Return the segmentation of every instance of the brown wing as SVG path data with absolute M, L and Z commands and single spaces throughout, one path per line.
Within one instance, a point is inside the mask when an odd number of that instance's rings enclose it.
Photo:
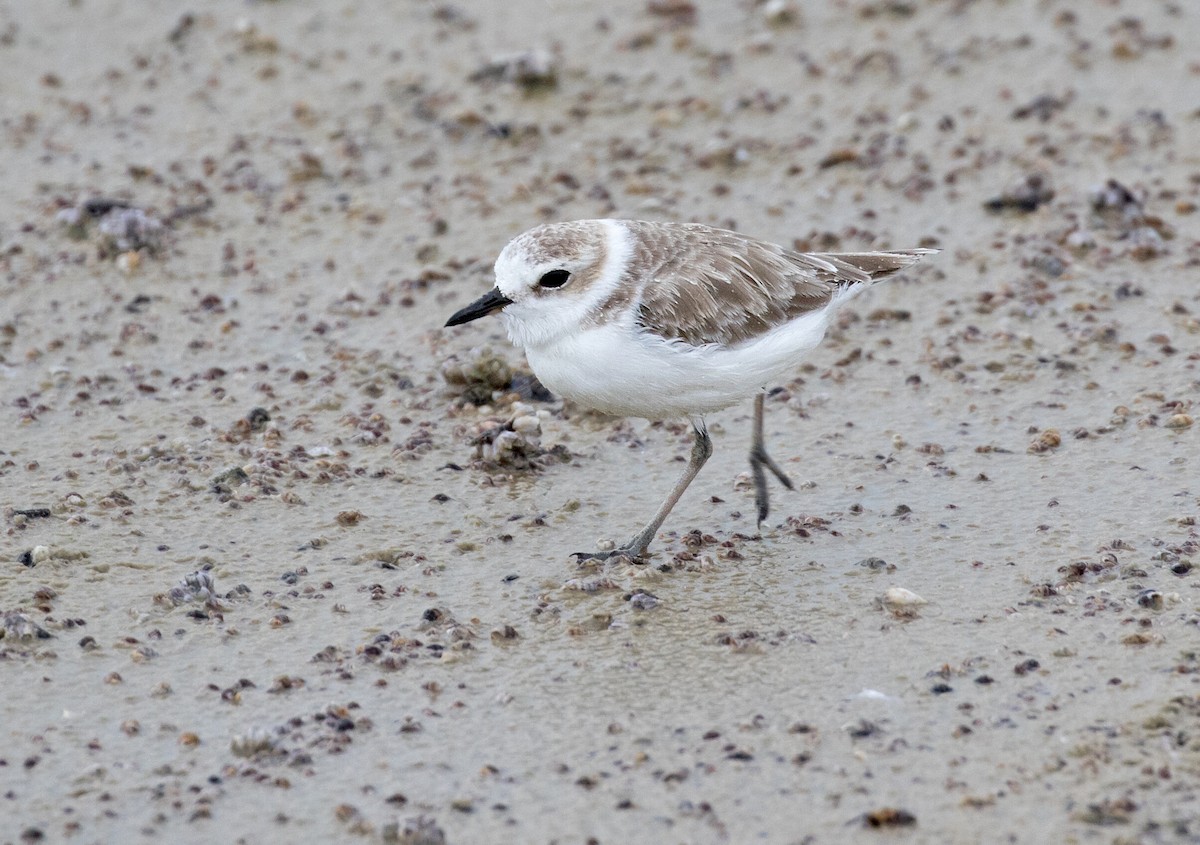
M 736 344 L 754 338 L 781 324 L 825 305 L 841 286 L 868 282 L 891 274 L 918 259 L 926 250 L 882 253 L 804 254 L 726 231 L 693 224 L 630 223 L 637 242 L 629 269 L 638 277 L 649 279 L 640 298 L 640 323 L 649 332 L 697 346 L 710 343 Z

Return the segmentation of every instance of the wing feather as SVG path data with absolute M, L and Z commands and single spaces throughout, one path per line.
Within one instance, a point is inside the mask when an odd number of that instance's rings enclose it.
M 695 346 L 717 343 L 731 346 L 753 339 L 782 324 L 826 305 L 838 290 L 848 285 L 868 284 L 899 271 L 932 250 L 853 253 L 802 253 L 727 231 L 694 224 L 630 222 L 630 230 L 636 240 L 628 272 L 645 281 L 638 303 L 638 322 L 647 332 Z

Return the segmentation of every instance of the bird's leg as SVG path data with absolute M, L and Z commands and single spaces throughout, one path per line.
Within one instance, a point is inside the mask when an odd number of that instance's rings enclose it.
M 763 468 L 768 468 L 787 489 L 793 489 L 793 484 L 783 471 L 767 453 L 763 441 L 764 407 L 764 393 L 760 392 L 755 397 L 753 430 L 751 448 L 749 459 L 755 486 L 755 497 L 759 527 L 769 514 L 769 496 L 765 474 Z
M 642 531 L 626 544 L 611 551 L 591 553 L 574 553 L 575 557 L 580 560 L 603 560 L 617 556 L 624 556 L 634 560 L 643 557 L 649 545 L 664 521 L 712 453 L 712 442 L 701 417 L 692 419 L 694 430 L 694 441 L 689 462 L 683 473 L 655 515 Z

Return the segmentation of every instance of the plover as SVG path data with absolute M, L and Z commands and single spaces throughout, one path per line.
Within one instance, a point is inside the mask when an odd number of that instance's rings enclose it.
M 750 455 L 759 525 L 769 516 L 767 469 L 788 489 L 792 482 L 766 451 L 763 441 L 764 389 L 791 374 L 799 360 L 818 345 L 835 310 L 873 282 L 888 277 L 935 250 L 923 249 L 849 253 L 802 253 L 730 231 L 694 224 L 598 219 L 540 225 L 516 237 L 501 252 L 495 264 L 495 288 L 451 316 L 445 326 L 457 326 L 499 311 L 510 339 L 524 350 L 530 367 L 547 388 L 582 405 L 613 415 L 663 419 L 687 417 L 694 428 L 694 442 L 687 468 L 645 528 L 625 544 L 609 552 L 578 553 L 579 558 L 642 557 L 665 519 L 713 451 L 703 416 L 754 395 L 754 413 Z

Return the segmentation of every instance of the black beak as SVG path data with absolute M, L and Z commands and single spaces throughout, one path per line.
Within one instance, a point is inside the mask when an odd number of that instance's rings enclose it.
M 447 327 L 461 325 L 488 315 L 511 304 L 512 300 L 501 294 L 498 289 L 495 288 L 477 300 L 461 309 L 452 315 L 445 325 Z

